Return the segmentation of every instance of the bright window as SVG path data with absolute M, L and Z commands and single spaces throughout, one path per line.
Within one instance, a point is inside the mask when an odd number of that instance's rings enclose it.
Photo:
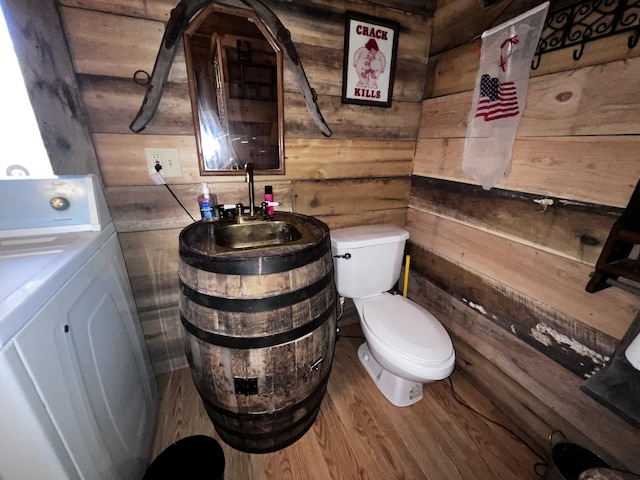
M 0 115 L 0 177 L 15 176 L 47 177 L 53 175 L 52 169 L 27 92 L 4 17 L 0 8 L 0 63 L 3 68 L 0 77 L 0 100 L 2 107 L 2 115 Z

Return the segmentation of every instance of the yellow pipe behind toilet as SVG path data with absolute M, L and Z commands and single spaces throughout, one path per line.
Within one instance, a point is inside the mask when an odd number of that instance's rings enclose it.
M 408 286 L 409 277 L 410 259 L 410 255 L 406 255 L 405 268 L 404 275 L 403 292 L 403 296 L 407 298 Z

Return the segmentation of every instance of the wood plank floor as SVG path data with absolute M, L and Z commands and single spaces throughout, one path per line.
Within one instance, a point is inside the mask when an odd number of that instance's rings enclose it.
M 159 420 L 151 456 L 152 459 L 174 442 L 187 436 L 201 434 L 217 438 L 223 447 L 226 461 L 225 480 L 298 479 L 303 480 L 408 479 L 450 480 L 461 479 L 468 480 L 495 479 L 516 480 L 539 479 L 532 467 L 539 460 L 533 453 L 501 428 L 491 424 L 455 401 L 447 380 L 426 385 L 424 399 L 413 406 L 398 409 L 389 403 L 377 389 L 358 361 L 356 350 L 362 339 L 342 337 L 337 343 L 332 372 L 320 413 L 312 428 L 298 441 L 289 447 L 270 454 L 249 454 L 232 449 L 220 440 L 206 414 L 187 369 L 159 377 L 161 399 Z M 452 377 L 457 396 L 486 415 L 511 427 L 493 405 L 474 388 L 459 370 Z M 362 335 L 358 324 L 341 328 L 341 335 Z

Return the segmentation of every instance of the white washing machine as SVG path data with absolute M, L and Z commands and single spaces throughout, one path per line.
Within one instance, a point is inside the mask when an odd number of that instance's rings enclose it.
M 118 239 L 97 178 L 91 175 L 38 179 L 21 178 L 0 180 L 0 389 L 0 480 L 78 479 L 139 480 L 146 469 L 156 420 L 158 403 L 156 386 Z

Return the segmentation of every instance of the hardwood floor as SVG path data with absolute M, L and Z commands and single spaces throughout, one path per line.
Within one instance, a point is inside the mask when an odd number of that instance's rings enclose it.
M 504 430 L 486 421 L 460 404 L 453 397 L 447 380 L 426 385 L 424 399 L 413 406 L 398 408 L 389 403 L 377 389 L 358 361 L 356 350 L 362 339 L 342 337 L 337 343 L 333 367 L 326 394 L 318 417 L 312 428 L 298 441 L 289 447 L 270 454 L 249 454 L 232 449 L 220 440 L 207 416 L 191 379 L 189 370 L 179 370 L 158 379 L 161 396 L 160 417 L 152 451 L 152 459 L 175 441 L 191 435 L 203 434 L 219 439 L 225 453 L 225 480 L 298 479 L 303 480 L 408 479 L 450 480 L 461 479 L 467 480 L 496 479 L 514 480 L 539 478 L 532 468 L 539 458 Z M 457 396 L 480 412 L 512 428 L 491 403 L 472 386 L 461 372 L 455 371 L 452 377 Z M 341 335 L 361 335 L 358 323 L 341 328 Z

